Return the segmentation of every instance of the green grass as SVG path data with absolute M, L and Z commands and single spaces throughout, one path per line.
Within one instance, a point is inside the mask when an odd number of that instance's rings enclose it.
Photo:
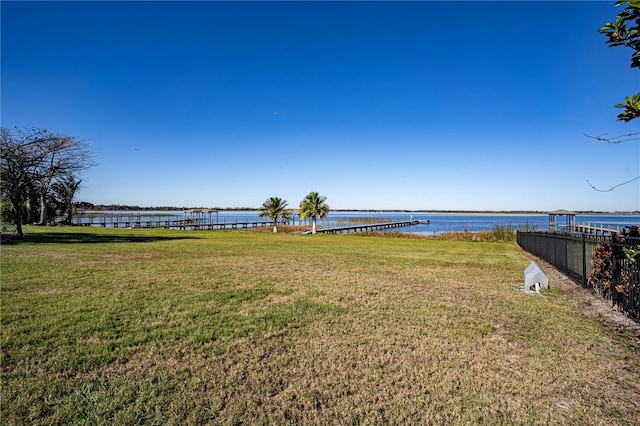
M 3 424 L 217 424 L 443 424 L 628 424 L 638 420 L 640 356 L 602 321 L 579 314 L 576 304 L 557 292 L 543 297 L 521 293 L 522 272 L 529 263 L 511 242 L 384 238 L 353 235 L 295 235 L 259 233 L 28 227 L 26 240 L 1 245 L 1 411 Z

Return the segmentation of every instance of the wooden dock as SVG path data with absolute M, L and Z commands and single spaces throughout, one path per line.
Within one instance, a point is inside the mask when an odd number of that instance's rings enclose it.
M 149 229 L 160 228 L 182 230 L 208 230 L 243 229 L 273 226 L 273 222 L 270 218 L 258 219 L 238 219 L 230 221 L 224 220 L 220 222 L 208 212 L 201 214 L 198 210 L 195 214 L 191 214 L 186 216 L 178 215 L 146 213 L 132 213 L 90 212 L 77 214 L 73 219 L 72 226 L 87 226 L 109 228 L 145 228 Z M 317 233 L 339 234 L 353 232 L 366 232 L 407 227 L 420 224 L 428 224 L 430 220 L 412 220 L 386 222 L 354 224 L 353 225 L 322 228 L 318 229 Z
M 77 215 L 73 220 L 72 225 L 77 226 L 88 226 L 110 228 L 159 228 L 185 230 L 213 230 L 253 228 L 258 227 L 273 226 L 273 221 L 268 219 L 262 220 L 227 221 L 217 222 L 212 221 L 204 217 L 192 217 L 157 215 L 121 214 L 93 214 L 91 215 Z
M 613 227 L 609 225 L 606 227 L 602 224 L 599 226 L 596 224 L 585 223 L 587 224 L 578 224 L 574 225 L 574 232 L 591 235 L 602 235 L 604 236 L 616 234 L 621 234 L 620 226 Z
M 406 227 L 420 224 L 421 223 L 429 223 L 429 221 L 411 220 L 409 221 L 388 222 L 369 224 L 364 224 L 327 228 L 323 228 L 317 229 L 317 233 L 338 234 L 353 232 L 368 232 L 372 231 Z M 312 231 L 306 231 L 302 234 L 310 234 Z

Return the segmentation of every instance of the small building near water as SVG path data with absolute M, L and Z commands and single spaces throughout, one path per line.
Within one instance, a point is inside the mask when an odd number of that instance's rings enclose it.
M 549 216 L 549 232 L 556 232 L 561 231 L 570 232 L 574 230 L 576 225 L 576 213 L 571 211 L 561 209 L 554 211 L 548 212 Z M 564 223 L 558 221 L 558 219 L 564 217 Z

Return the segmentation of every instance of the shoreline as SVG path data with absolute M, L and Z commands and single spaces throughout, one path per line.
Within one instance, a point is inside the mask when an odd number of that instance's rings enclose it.
M 548 215 L 549 211 L 521 210 L 457 210 L 423 209 L 414 210 L 408 209 L 332 209 L 331 212 L 340 213 L 350 212 L 363 213 L 408 213 L 431 214 L 494 214 L 533 215 L 537 214 L 542 215 Z M 231 211 L 259 211 L 259 208 L 243 207 L 228 207 L 222 208 L 216 207 L 212 208 L 208 207 L 194 207 L 158 206 L 146 207 L 122 205 L 94 205 L 88 206 L 87 203 L 78 203 L 77 208 L 79 210 L 100 212 L 107 211 L 120 211 L 124 212 L 133 211 L 185 211 L 192 210 Z M 574 213 L 581 215 L 640 215 L 640 211 L 616 211 L 612 212 L 587 210 L 575 210 Z

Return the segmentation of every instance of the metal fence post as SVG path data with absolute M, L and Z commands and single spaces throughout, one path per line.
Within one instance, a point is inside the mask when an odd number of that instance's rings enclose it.
M 586 273 L 587 269 L 586 260 L 586 237 L 584 233 L 582 233 L 581 236 L 581 240 L 582 262 L 582 283 L 583 287 L 587 287 L 587 280 Z

